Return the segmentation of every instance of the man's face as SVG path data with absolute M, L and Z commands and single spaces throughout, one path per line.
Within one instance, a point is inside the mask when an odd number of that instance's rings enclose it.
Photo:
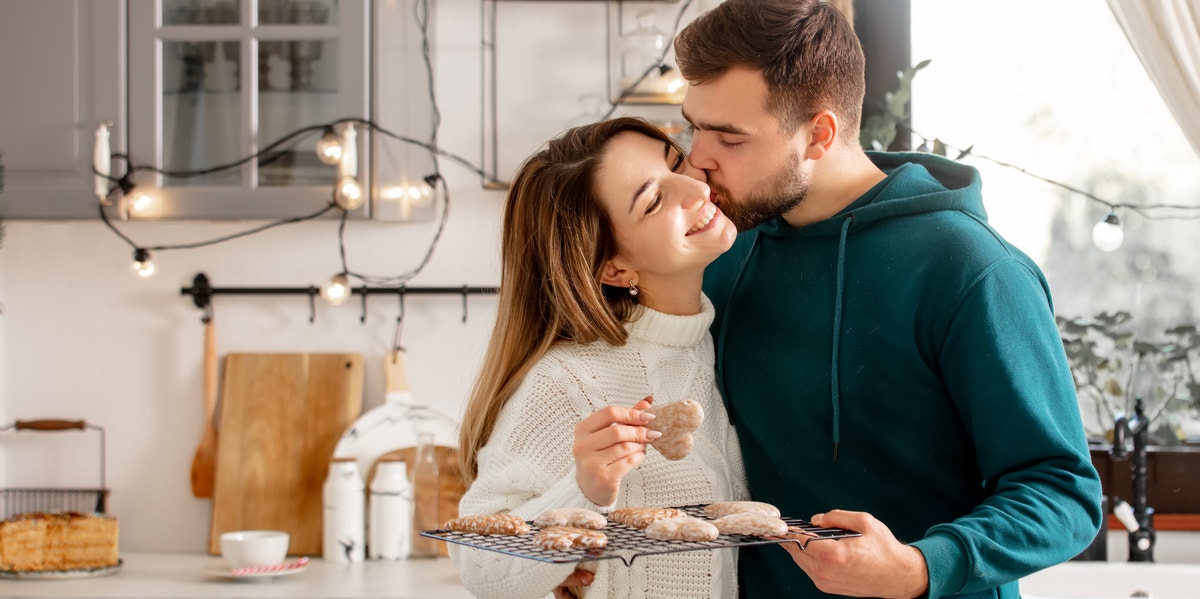
M 808 190 L 808 177 L 801 157 L 807 126 L 802 126 L 792 135 L 785 135 L 777 118 L 766 110 L 767 87 L 760 72 L 742 68 L 734 68 L 715 80 L 701 85 L 690 85 L 683 103 L 683 114 L 695 129 L 688 163 L 704 172 L 712 192 L 712 200 L 741 231 L 786 213 L 800 204 Z

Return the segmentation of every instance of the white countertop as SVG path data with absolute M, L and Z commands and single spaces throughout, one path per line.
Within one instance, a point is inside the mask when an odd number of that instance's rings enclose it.
M 449 558 L 386 562 L 377 561 L 352 564 L 333 564 L 314 557 L 303 572 L 270 578 L 233 579 L 207 574 L 206 570 L 218 569 L 224 562 L 220 558 L 203 554 L 131 553 L 122 555 L 123 564 L 117 573 L 102 577 L 55 580 L 0 580 L 0 594 L 5 597 L 126 598 L 199 599 L 213 597 L 267 597 L 297 599 L 318 598 L 467 599 L 472 596 L 461 586 L 457 572 Z

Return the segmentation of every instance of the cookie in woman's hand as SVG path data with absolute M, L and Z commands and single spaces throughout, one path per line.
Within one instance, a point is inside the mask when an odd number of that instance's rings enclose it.
M 651 407 L 644 411 L 655 415 L 655 418 L 646 423 L 647 428 L 661 432 L 663 435 L 649 444 L 654 447 L 668 460 L 678 460 L 687 456 L 694 445 L 693 432 L 698 429 L 703 421 L 704 414 L 702 406 L 694 400 L 681 400 Z

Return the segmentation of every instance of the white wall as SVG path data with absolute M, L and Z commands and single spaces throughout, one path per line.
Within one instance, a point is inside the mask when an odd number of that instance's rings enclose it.
M 210 501 L 191 497 L 189 468 L 202 428 L 201 370 L 203 334 L 199 310 L 179 291 L 203 270 L 216 286 L 303 286 L 318 284 L 339 270 L 335 221 L 297 224 L 206 248 L 156 253 L 157 276 L 137 281 L 130 271 L 131 250 L 98 221 L 48 222 L 10 221 L 0 257 L 0 299 L 3 303 L 0 420 L 55 418 L 84 419 L 107 428 L 107 482 L 112 491 L 108 510 L 122 520 L 122 551 L 202 551 L 207 547 Z M 218 352 L 362 352 L 367 362 L 364 409 L 378 405 L 382 394 L 382 360 L 392 341 L 398 302 L 377 296 L 370 298 L 367 324 L 360 326 L 358 298 L 335 308 L 318 302 L 315 325 L 308 324 L 309 304 L 305 296 L 261 297 L 218 296 L 214 301 Z M 470 296 L 468 322 L 463 324 L 459 297 L 409 296 L 403 337 L 410 385 L 416 397 L 458 416 L 495 316 L 495 297 Z M 480 3 L 473 0 L 443 0 L 436 4 L 437 93 L 442 114 L 441 146 L 478 162 L 480 143 Z M 481 190 L 479 177 L 448 161 L 441 162 L 452 196 L 451 217 L 430 265 L 411 285 L 496 285 L 499 281 L 498 240 L 502 193 Z M 5 433 L 4 486 L 97 486 L 96 437 L 72 432 L 46 435 Z M 509 3 L 501 8 L 503 45 L 524 52 L 528 43 L 544 48 L 533 31 L 551 31 L 551 39 L 564 35 L 562 12 L 591 47 L 575 48 L 568 67 L 595 71 L 588 84 L 604 91 L 604 4 Z M 433 235 L 435 224 L 350 223 L 346 237 L 352 270 L 380 275 L 396 275 L 417 266 Z M 558 64 L 544 55 L 539 65 L 506 62 L 507 74 L 534 82 L 504 93 L 527 94 L 530 114 L 546 114 L 542 99 L 566 93 L 566 103 L 548 111 L 565 117 L 532 119 L 526 132 L 510 120 L 502 154 L 524 156 L 573 116 L 578 92 L 553 85 L 537 90 L 539 69 Z M 123 230 L 143 245 L 213 238 L 255 223 L 122 223 Z M 503 29 L 519 20 L 521 30 Z

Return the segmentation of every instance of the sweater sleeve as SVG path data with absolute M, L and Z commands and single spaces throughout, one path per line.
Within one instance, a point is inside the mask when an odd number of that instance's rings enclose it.
M 534 369 L 501 412 L 492 435 L 479 454 L 479 473 L 460 501 L 459 512 L 463 515 L 511 513 L 529 521 L 547 509 L 562 507 L 582 507 L 595 510 L 601 509 L 586 499 L 576 482 L 573 453 L 574 425 L 584 416 L 579 411 L 580 393 L 563 369 L 544 363 Z M 448 548 L 464 585 L 476 597 L 541 598 L 552 592 L 574 569 L 574 564 L 552 564 L 454 544 Z M 599 575 L 587 592 L 592 596 L 604 596 L 606 591 L 595 594 L 604 581 Z
M 974 443 L 987 498 L 968 515 L 931 527 L 924 538 L 913 543 L 926 557 L 930 582 L 929 599 L 999 586 L 1076 556 L 1096 536 L 1102 520 L 1100 479 L 1091 463 L 1078 408 L 1073 381 L 1054 319 L 1045 279 L 1029 265 L 1013 258 L 993 264 L 966 292 L 950 320 L 939 362 L 948 390 Z

